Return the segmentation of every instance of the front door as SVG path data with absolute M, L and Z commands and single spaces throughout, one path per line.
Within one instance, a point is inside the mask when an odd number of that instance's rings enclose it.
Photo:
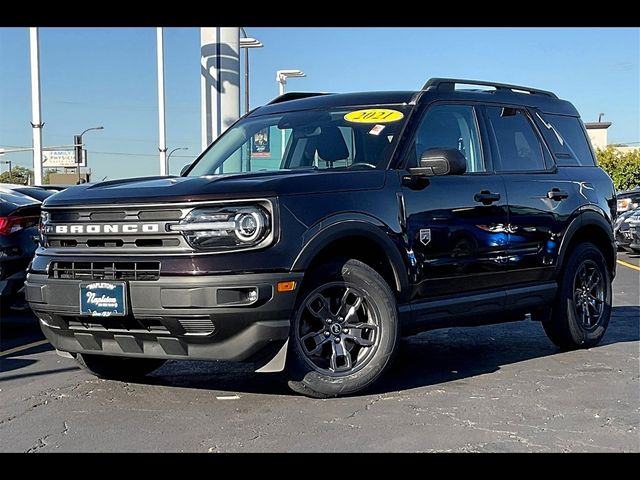
M 406 215 L 407 244 L 412 265 L 413 301 L 502 287 L 508 237 L 506 192 L 502 178 L 489 172 L 483 153 L 488 147 L 481 138 L 477 111 L 472 105 L 438 103 L 430 106 L 424 114 L 408 153 L 407 167 L 417 166 L 422 152 L 435 148 L 456 148 L 463 154 L 467 162 L 466 174 L 429 177 L 418 183 L 404 185 L 402 191 Z

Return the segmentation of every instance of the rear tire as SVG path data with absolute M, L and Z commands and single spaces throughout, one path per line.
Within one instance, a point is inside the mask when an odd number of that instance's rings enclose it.
M 395 296 L 380 274 L 364 263 L 354 259 L 332 262 L 310 272 L 300 293 L 293 316 L 287 367 L 288 385 L 295 392 L 315 398 L 335 397 L 360 392 L 373 384 L 389 366 L 398 344 L 398 319 Z
M 81 367 L 99 378 L 125 381 L 130 380 L 138 380 L 162 366 L 166 360 L 141 358 L 130 358 L 99 355 L 84 354 L 76 353 L 75 358 Z
M 543 321 L 543 327 L 549 339 L 559 347 L 565 349 L 588 348 L 597 345 L 605 334 L 610 318 L 612 293 L 610 273 L 602 253 L 594 244 L 586 242 L 577 245 L 569 255 L 559 283 L 559 290 L 552 309 L 551 315 L 547 321 Z

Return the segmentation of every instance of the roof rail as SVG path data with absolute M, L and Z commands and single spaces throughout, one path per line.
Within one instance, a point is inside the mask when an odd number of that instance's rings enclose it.
M 531 94 L 542 95 L 558 99 L 557 95 L 552 92 L 523 86 L 499 83 L 487 81 L 480 81 L 463 79 L 445 78 L 430 78 L 422 89 L 423 91 L 430 90 L 448 90 L 450 91 L 455 90 L 455 84 L 486 86 L 493 87 L 497 90 L 507 90 L 519 92 L 525 92 Z
M 328 95 L 332 93 L 324 92 L 289 92 L 275 98 L 266 105 L 270 105 L 284 102 L 288 101 L 317 96 Z

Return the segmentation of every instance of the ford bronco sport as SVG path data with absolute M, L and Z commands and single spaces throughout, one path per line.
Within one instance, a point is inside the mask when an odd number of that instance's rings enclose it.
M 150 373 L 168 360 L 251 361 L 259 372 L 285 371 L 289 386 L 296 392 L 318 397 L 352 394 L 370 386 L 389 366 L 401 336 L 437 328 L 531 319 L 539 322 L 551 341 L 563 349 L 592 347 L 602 339 L 610 318 L 615 259 L 612 225 L 617 208 L 612 180 L 598 167 L 579 114 L 571 104 L 546 91 L 514 85 L 453 79 L 431 79 L 421 90 L 341 94 L 287 93 L 242 117 L 177 176 L 124 179 L 72 187 L 44 201 L 40 245 L 28 272 L 27 296 L 47 338 L 59 352 L 70 354 L 85 368 L 103 378 L 129 379 Z

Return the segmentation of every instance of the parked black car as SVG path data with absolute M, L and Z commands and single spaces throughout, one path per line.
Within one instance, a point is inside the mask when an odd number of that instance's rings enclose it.
M 632 242 L 632 233 L 630 223 L 631 218 L 636 212 L 640 211 L 640 209 L 636 209 L 634 210 L 628 210 L 620 214 L 619 212 L 614 225 L 614 232 L 616 244 L 618 250 L 631 250 L 630 245 Z
M 0 194 L 14 194 L 16 193 L 25 195 L 41 202 L 53 194 L 60 191 L 64 190 L 67 186 L 54 186 L 50 185 L 40 186 L 23 185 L 15 184 L 8 184 L 0 183 Z
M 2 310 L 8 309 L 17 293 L 23 286 L 26 276 L 26 269 L 36 250 L 36 244 L 39 234 L 37 227 L 40 217 L 41 201 L 14 190 L 7 193 L 0 184 L 0 303 Z M 41 191 L 46 193 L 45 198 L 54 192 Z
M 629 229 L 629 233 L 630 241 L 628 247 L 631 251 L 637 254 L 640 253 L 640 209 L 636 209 L 633 213 L 628 219 Z
M 220 136 L 181 176 L 118 180 L 72 187 L 44 201 L 42 242 L 28 273 L 27 296 L 46 336 L 59 351 L 69 352 L 87 369 L 104 378 L 130 378 L 151 372 L 169 359 L 254 361 L 259 371 L 285 371 L 291 389 L 314 397 L 356 393 L 372 384 L 389 366 L 401 336 L 435 328 L 519 320 L 527 316 L 540 322 L 551 340 L 564 349 L 596 346 L 605 333 L 611 313 L 611 284 L 616 267 L 613 228 L 617 205 L 612 181 L 598 165 L 575 107 L 550 92 L 520 86 L 450 79 L 432 79 L 419 91 L 377 92 L 344 94 L 288 93 L 249 113 Z M 459 90 L 466 85 L 483 85 L 483 90 Z

